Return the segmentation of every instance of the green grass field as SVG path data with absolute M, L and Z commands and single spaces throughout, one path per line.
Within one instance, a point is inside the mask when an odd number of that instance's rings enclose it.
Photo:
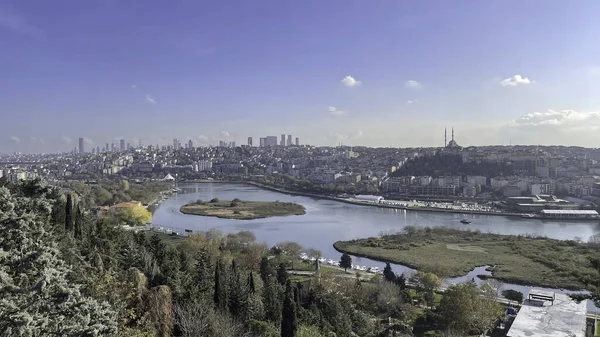
M 209 202 L 203 201 L 197 201 L 183 206 L 179 209 L 182 213 L 196 215 L 231 219 L 248 220 L 266 218 L 279 216 L 300 215 L 305 214 L 305 208 L 301 205 L 288 202 L 266 202 L 244 201 L 234 199 L 233 201 L 227 200 L 218 200 Z
M 598 247 L 590 244 L 556 240 L 552 239 L 482 233 L 475 231 L 462 231 L 440 227 L 434 228 L 416 228 L 412 227 L 403 233 L 380 237 L 337 242 L 333 245 L 337 250 L 355 255 L 401 264 L 417 269 L 434 271 L 441 270 L 449 276 L 458 276 L 465 275 L 476 267 L 488 265 L 492 267 L 493 276 L 500 280 L 513 283 L 571 289 L 583 289 L 600 276 L 593 266 L 589 258 L 598 257 Z

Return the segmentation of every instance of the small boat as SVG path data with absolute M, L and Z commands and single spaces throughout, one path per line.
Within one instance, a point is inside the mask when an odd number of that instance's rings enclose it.
M 463 219 L 459 221 L 464 224 L 469 224 L 472 222 L 466 219 Z

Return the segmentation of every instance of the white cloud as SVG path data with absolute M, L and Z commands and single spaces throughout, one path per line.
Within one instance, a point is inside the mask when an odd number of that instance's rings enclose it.
M 137 89 L 137 85 L 135 84 L 133 84 L 131 85 L 132 89 Z
M 341 116 L 346 114 L 346 111 L 340 110 L 335 107 L 331 106 L 329 106 L 328 109 L 329 113 L 335 116 Z
M 28 23 L 26 19 L 14 10 L 4 5 L 0 4 L 0 27 L 3 27 L 15 33 L 19 34 L 28 35 L 34 37 L 42 37 L 44 32 L 40 29 Z
M 417 102 L 417 100 L 415 99 L 411 100 L 409 100 L 408 99 L 407 104 L 412 104 Z
M 405 84 L 406 87 L 412 89 L 421 89 L 422 87 L 422 85 L 418 82 L 414 80 L 408 80 Z
M 360 138 L 364 135 L 363 134 L 362 130 L 359 129 L 359 131 L 358 129 L 354 136 L 355 139 Z
M 524 85 L 532 83 L 536 81 L 531 81 L 530 79 L 526 77 L 522 77 L 522 76 L 518 74 L 508 78 L 502 80 L 499 84 L 504 87 L 510 86 L 508 87 L 514 87 L 520 85 Z
M 221 137 L 229 137 L 230 135 L 231 134 L 227 131 L 221 131 L 220 133 Z
M 148 103 L 155 104 L 157 103 L 155 99 L 149 94 L 147 94 L 146 93 L 145 98 Z
M 84 138 L 84 143 L 89 145 L 93 145 L 94 143 L 92 139 L 88 138 Z
M 341 81 L 341 83 L 348 87 L 353 87 L 358 86 L 362 84 L 362 82 L 357 80 L 351 76 L 349 75 L 347 76 L 345 76 Z
M 72 144 L 72 139 L 70 137 L 63 135 L 61 138 L 63 142 L 67 143 L 68 144 Z
M 203 135 L 198 135 L 200 136 L 197 136 L 198 141 L 203 144 L 205 144 L 209 142 L 209 138 L 207 136 Z
M 559 111 L 549 110 L 546 112 L 537 112 L 529 113 L 514 120 L 509 123 L 513 126 L 525 126 L 534 127 L 553 126 L 563 128 L 590 128 L 597 129 L 600 125 L 600 111 L 592 112 L 579 112 L 572 110 L 565 110 Z
M 10 138 L 13 142 L 18 143 L 20 143 L 20 138 L 19 138 L 15 136 L 10 136 Z
M 43 138 L 39 138 L 40 145 L 41 143 L 42 145 L 45 144 L 45 140 Z

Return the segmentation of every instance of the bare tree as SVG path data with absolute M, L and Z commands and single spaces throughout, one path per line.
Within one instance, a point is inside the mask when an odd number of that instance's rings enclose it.
M 183 305 L 179 305 L 174 308 L 175 319 L 182 332 L 182 337 L 244 337 L 249 336 L 245 330 L 244 325 L 226 312 L 215 312 L 211 303 L 205 302 L 196 302 L 192 301 Z

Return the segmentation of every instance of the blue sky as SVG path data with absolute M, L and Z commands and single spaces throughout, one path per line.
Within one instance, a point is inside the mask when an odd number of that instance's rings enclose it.
M 443 144 L 443 127 L 455 127 L 458 143 L 466 145 L 507 144 L 571 144 L 598 147 L 600 122 L 600 1 L 380 1 L 318 0 L 290 1 L 271 0 L 247 1 L 8 0 L 0 0 L 0 152 L 70 150 L 78 137 L 86 137 L 89 144 L 99 145 L 122 137 L 135 144 L 140 138 L 145 144 L 170 143 L 173 137 L 209 144 L 224 140 L 243 142 L 249 136 L 258 137 L 291 133 L 303 143 L 387 146 L 433 146 Z

